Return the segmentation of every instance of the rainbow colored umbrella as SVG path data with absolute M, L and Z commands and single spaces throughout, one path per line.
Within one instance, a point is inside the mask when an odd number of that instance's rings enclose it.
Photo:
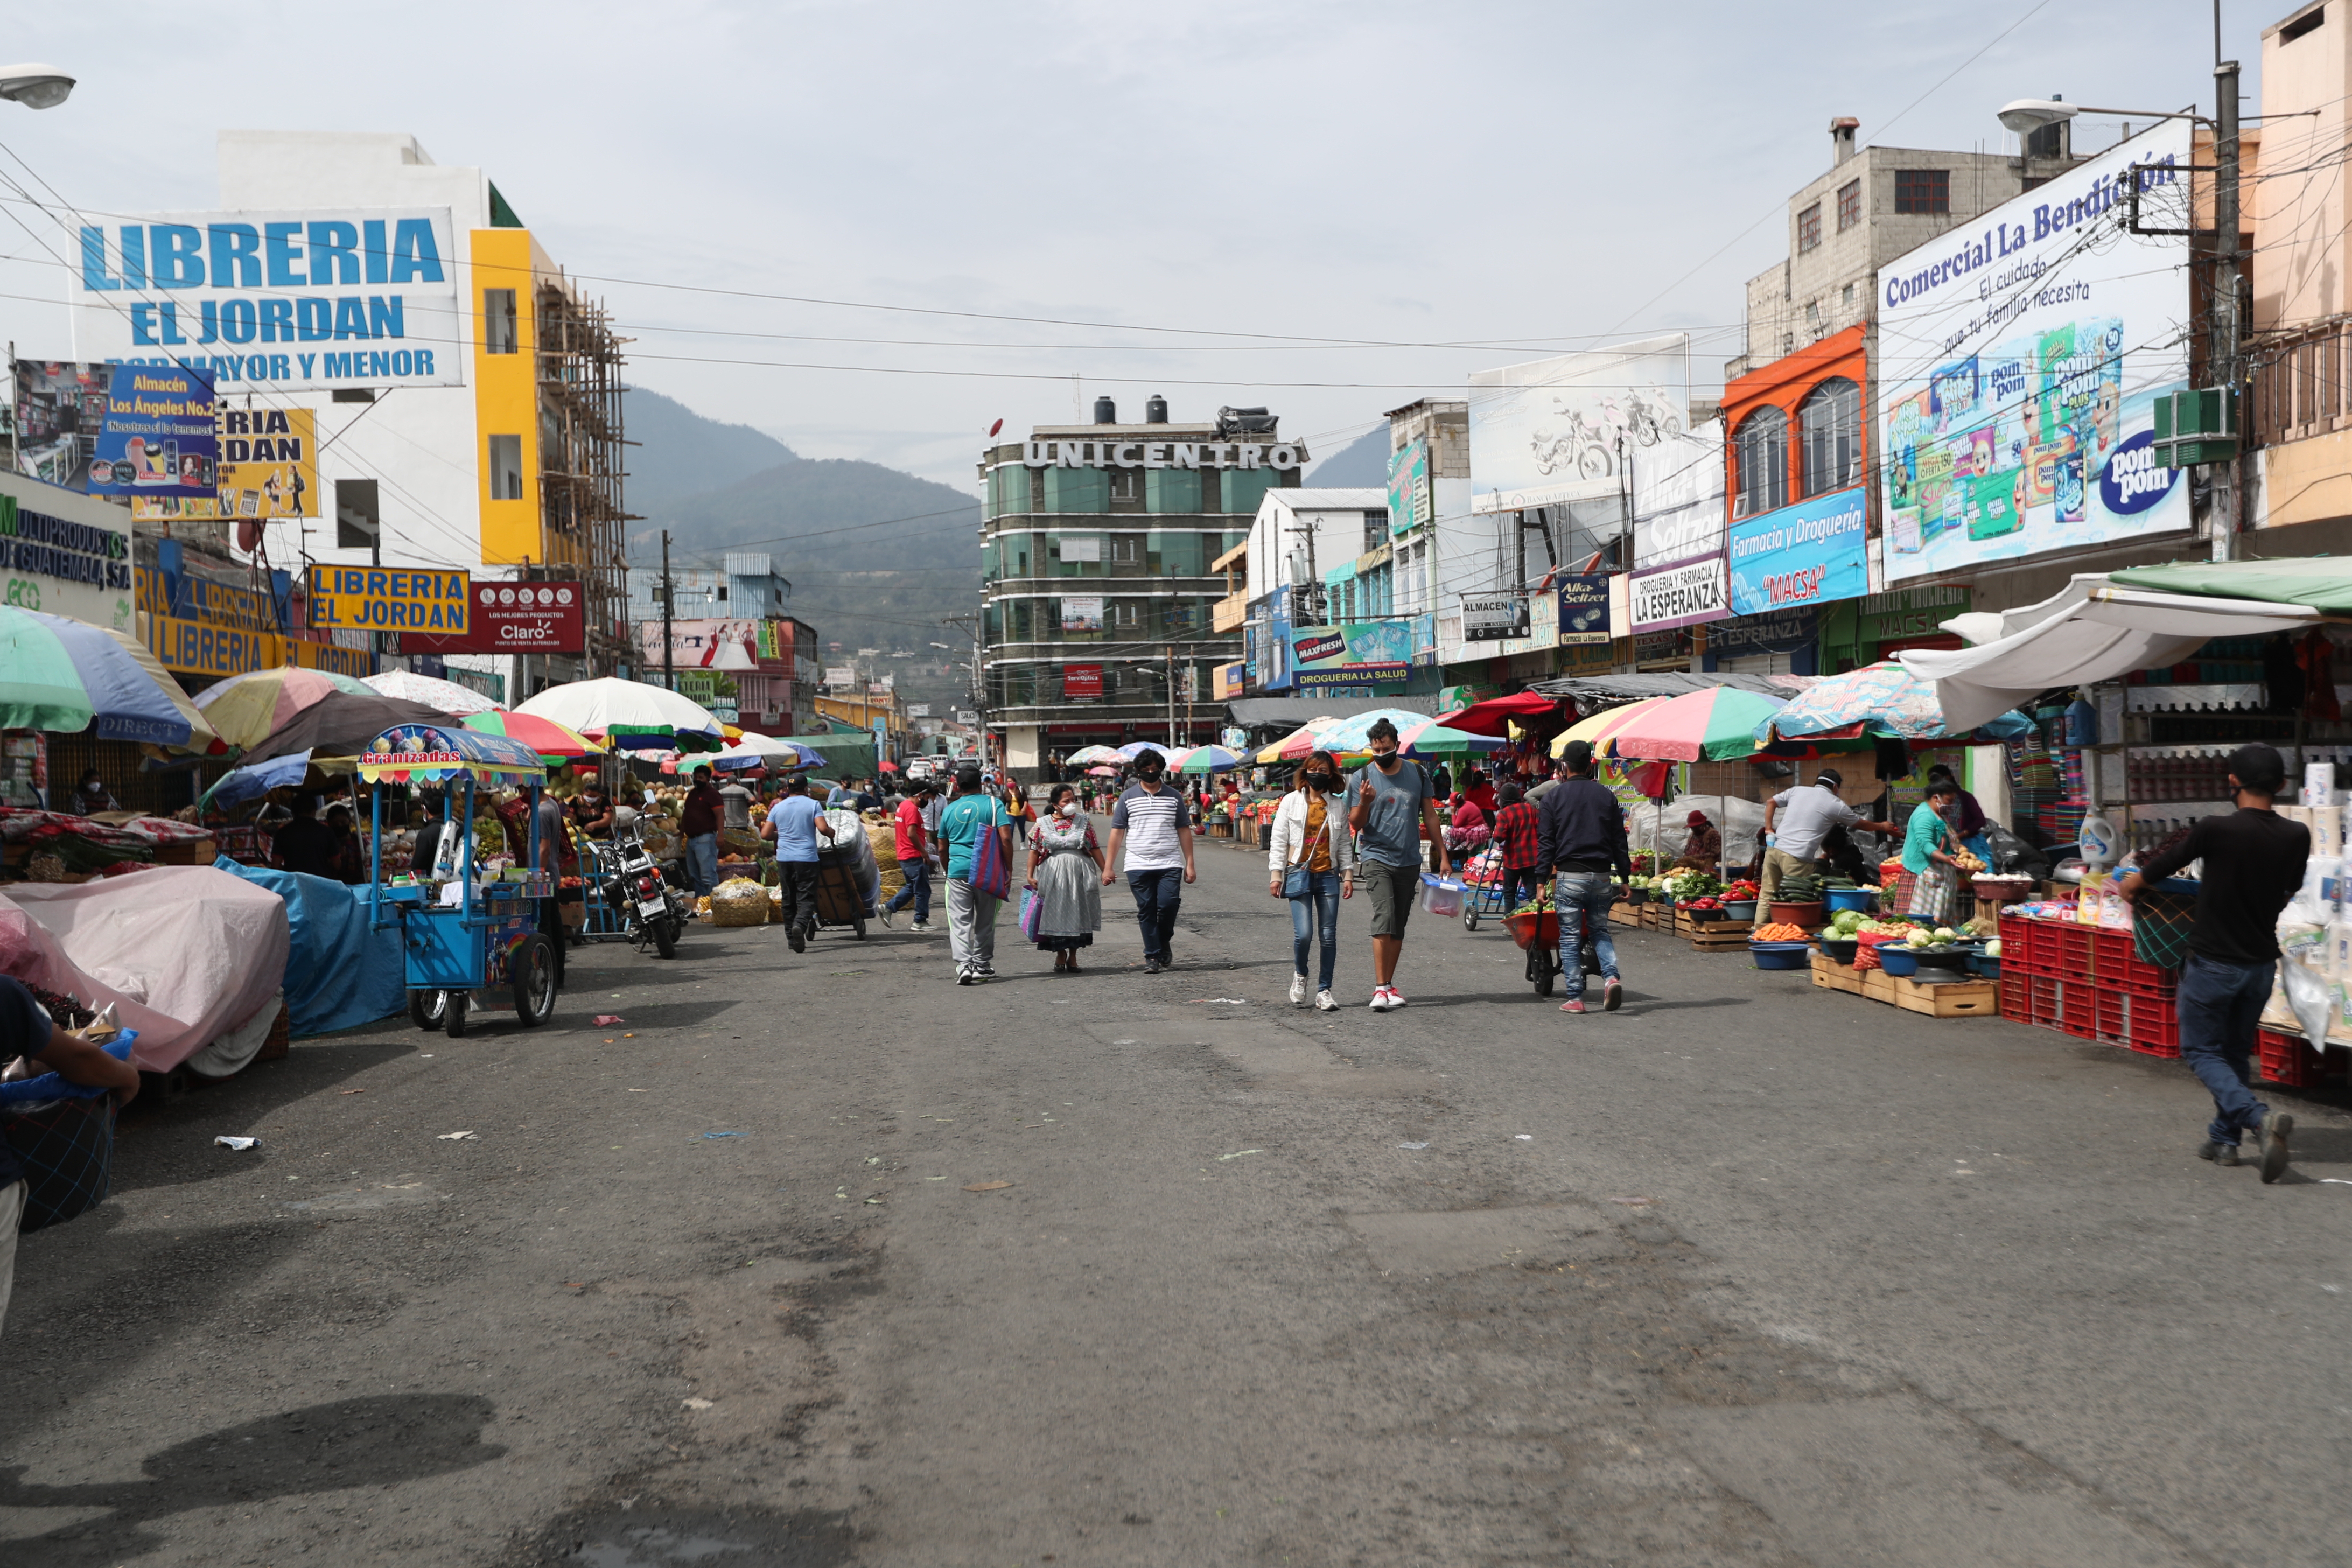
M 1549 751 L 1554 757 L 1562 756 L 1569 742 L 1580 740 L 1592 746 L 1597 753 L 1601 752 L 1608 737 L 1635 718 L 1667 700 L 1666 697 L 1654 697 L 1608 709 L 1579 721 L 1556 738 Z
M 1181 762 L 1175 764 L 1172 771 L 1187 773 L 1202 774 L 1227 771 L 1242 764 L 1243 758 L 1229 749 L 1213 744 L 1206 744 L 1190 749 L 1184 753 Z
M 1122 764 L 1127 759 L 1118 749 L 1098 745 L 1089 745 L 1071 753 L 1065 761 L 1069 764 L 1090 768 L 1098 764 L 1106 764 L 1114 768 Z
M 335 692 L 371 697 L 380 695 L 360 679 L 331 672 L 289 666 L 247 672 L 220 682 L 196 695 L 195 701 L 224 746 L 251 749 L 283 727 L 299 712 Z
M 0 607 L 0 728 L 77 732 L 94 726 L 97 738 L 183 747 L 190 743 L 193 726 L 149 671 L 107 630 L 85 622 L 15 607 Z
M 1670 698 L 1630 719 L 1608 736 L 1606 745 L 1614 757 L 1684 762 L 1733 760 L 1755 755 L 1761 749 L 1756 738 L 1759 724 L 1785 705 L 1788 700 L 1726 687 L 1717 687 L 1685 692 Z
M 549 766 L 602 753 L 607 749 L 564 725 L 535 714 L 494 710 L 467 714 L 459 721 L 465 728 L 480 732 L 505 736 L 530 746 Z
M 1443 726 L 1433 716 L 1399 710 L 1375 710 L 1349 717 L 1324 733 L 1311 749 L 1324 749 L 1349 758 L 1370 752 L 1369 730 L 1384 718 L 1396 729 L 1400 752 L 1414 758 L 1500 750 L 1508 743 L 1499 737 L 1472 734 Z
M 1317 717 L 1309 720 L 1297 729 L 1258 751 L 1254 759 L 1257 763 L 1269 764 L 1283 761 L 1301 761 L 1318 749 L 1324 749 L 1321 737 L 1339 726 L 1342 721 L 1329 717 Z

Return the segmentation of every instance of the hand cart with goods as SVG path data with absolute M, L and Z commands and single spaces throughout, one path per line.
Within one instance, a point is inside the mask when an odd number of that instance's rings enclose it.
M 538 802 L 546 778 L 544 765 L 532 747 L 509 739 L 455 727 L 404 723 L 377 736 L 359 760 L 360 777 L 372 788 L 370 917 L 374 929 L 401 926 L 412 1020 L 424 1028 L 440 1027 L 453 1038 L 464 1035 L 469 1011 L 512 1010 L 522 1026 L 536 1026 L 551 1016 L 558 989 L 556 953 L 544 927 L 543 911 L 555 892 L 551 878 L 541 869 Z M 383 783 L 441 784 L 443 845 L 433 870 L 423 878 L 404 871 L 388 882 L 382 859 Z M 478 880 L 473 834 L 477 787 L 485 784 L 522 789 L 529 798 L 530 828 L 525 861 L 488 880 Z
M 1560 935 L 1559 919 L 1549 889 L 1545 889 L 1532 901 L 1502 917 L 1517 945 L 1527 952 L 1525 976 L 1539 996 L 1551 996 L 1561 967 L 1559 952 Z M 1601 973 L 1595 945 L 1596 933 L 1590 922 L 1582 933 L 1580 954 L 1582 971 L 1588 976 Z

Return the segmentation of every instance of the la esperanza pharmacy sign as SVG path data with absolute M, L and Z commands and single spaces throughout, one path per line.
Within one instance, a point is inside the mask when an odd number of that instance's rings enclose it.
M 1867 491 L 1859 487 L 1800 502 L 1732 525 L 1729 536 L 1730 593 L 1733 614 L 1746 616 L 1790 607 L 1864 596 L 1868 592 L 1865 520 Z

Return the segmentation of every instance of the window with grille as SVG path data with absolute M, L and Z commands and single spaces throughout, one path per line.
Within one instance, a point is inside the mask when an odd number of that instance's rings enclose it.
M 1895 172 L 1895 211 L 1899 214 L 1944 215 L 1949 212 L 1949 170 L 1903 169 Z
M 1741 421 L 1734 435 L 1738 473 L 1738 514 L 1746 518 L 1788 504 L 1788 421 L 1781 409 L 1769 405 L 1757 409 Z
M 1822 215 L 1821 206 L 1818 202 L 1803 209 L 1797 216 L 1797 247 L 1801 254 L 1819 247 L 1822 237 Z
M 1841 376 L 1820 384 L 1804 400 L 1799 409 L 1803 460 L 1803 492 L 1807 497 L 1827 493 L 1857 482 L 1861 477 L 1861 396 L 1857 383 Z
M 1114 625 L 1121 628 L 1132 629 L 1140 625 L 1142 605 L 1139 600 L 1120 600 L 1115 602 L 1113 606 Z
M 1858 225 L 1862 218 L 1861 181 L 1857 179 L 1848 183 L 1838 190 L 1836 196 L 1838 231 L 1842 233 Z

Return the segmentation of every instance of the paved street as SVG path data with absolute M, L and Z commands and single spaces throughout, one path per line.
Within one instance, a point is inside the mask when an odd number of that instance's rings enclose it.
M 0 1560 L 44 1568 L 127 1563 L 1312 1564 L 2315 1565 L 2352 1561 L 2339 1499 L 2352 1437 L 2352 1129 L 2340 1100 L 2297 1098 L 2299 1166 L 2277 1187 L 2189 1157 L 2208 1111 L 2180 1068 L 1998 1022 L 1932 1022 L 1647 934 L 1626 939 L 1627 1008 L 1571 1020 L 1533 997 L 1507 934 L 1419 921 L 1400 975 L 1408 1011 L 1370 1015 L 1363 904 L 1343 906 L 1339 1016 L 1287 1008 L 1288 924 L 1255 856 L 1207 845 L 1172 973 L 1148 978 L 1118 904 L 1083 975 L 1006 940 L 997 984 L 956 989 L 940 935 L 822 933 L 796 958 L 775 930 L 695 931 L 673 964 L 604 948 L 577 955 L 555 1027 L 525 1035 L 493 1018 L 457 1042 L 397 1023 L 312 1042 L 230 1084 L 133 1114 L 102 1212 L 25 1241 L 0 1381 Z

